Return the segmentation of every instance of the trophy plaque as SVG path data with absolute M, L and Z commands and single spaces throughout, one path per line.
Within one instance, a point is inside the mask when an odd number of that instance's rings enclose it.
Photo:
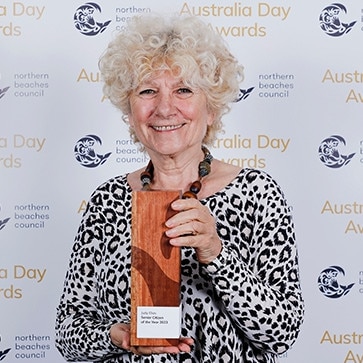
M 180 307 L 180 248 L 171 246 L 165 232 L 165 221 L 176 213 L 170 209 L 170 204 L 181 196 L 181 191 L 161 191 L 151 190 L 149 191 L 134 191 L 132 197 L 132 227 L 131 282 L 131 321 L 130 342 L 132 346 L 168 346 L 177 345 L 179 341 L 181 316 Z

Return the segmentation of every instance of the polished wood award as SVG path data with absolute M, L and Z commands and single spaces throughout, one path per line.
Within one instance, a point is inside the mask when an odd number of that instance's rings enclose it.
M 161 191 L 152 190 L 148 191 L 134 191 L 132 197 L 132 234 L 131 277 L 131 346 L 169 346 L 178 344 L 180 332 L 180 248 L 171 246 L 165 234 L 165 221 L 172 216 L 175 212 L 171 210 L 170 204 L 181 196 L 180 191 Z

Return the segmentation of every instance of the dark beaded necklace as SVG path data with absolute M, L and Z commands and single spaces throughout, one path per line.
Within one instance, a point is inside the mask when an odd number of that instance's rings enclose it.
M 201 190 L 202 186 L 201 180 L 210 173 L 211 168 L 211 164 L 213 157 L 209 151 L 205 146 L 201 146 L 204 154 L 204 159 L 199 163 L 198 170 L 199 179 L 193 182 L 190 187 L 188 191 L 184 192 L 182 196 L 183 199 L 189 198 L 193 198 L 197 199 L 197 193 Z M 154 167 L 152 161 L 150 160 L 145 170 L 141 173 L 140 178 L 142 186 L 142 190 L 151 190 L 151 184 L 153 177 Z

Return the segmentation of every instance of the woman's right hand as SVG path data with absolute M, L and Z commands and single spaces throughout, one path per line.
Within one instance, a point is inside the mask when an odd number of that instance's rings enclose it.
M 113 325 L 112 324 L 110 331 L 110 336 L 112 343 L 116 346 L 125 350 L 130 350 L 130 324 L 117 323 Z
M 131 352 L 137 355 L 146 355 L 167 353 L 172 354 L 177 354 L 183 352 L 189 353 L 191 351 L 191 347 L 194 343 L 194 340 L 191 338 L 180 338 L 177 346 L 130 346 L 130 324 L 117 323 L 112 326 L 110 330 L 110 335 L 112 343 L 117 346 L 123 349 Z

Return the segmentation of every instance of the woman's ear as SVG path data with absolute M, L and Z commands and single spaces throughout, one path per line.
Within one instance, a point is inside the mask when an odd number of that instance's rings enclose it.
M 125 119 L 131 129 L 132 127 L 133 129 L 134 125 L 133 118 L 131 114 L 130 113 L 126 115 L 125 114 L 124 121 Z
M 214 123 L 215 119 L 215 116 L 213 112 L 209 111 L 208 115 L 207 124 L 209 126 L 210 126 Z

